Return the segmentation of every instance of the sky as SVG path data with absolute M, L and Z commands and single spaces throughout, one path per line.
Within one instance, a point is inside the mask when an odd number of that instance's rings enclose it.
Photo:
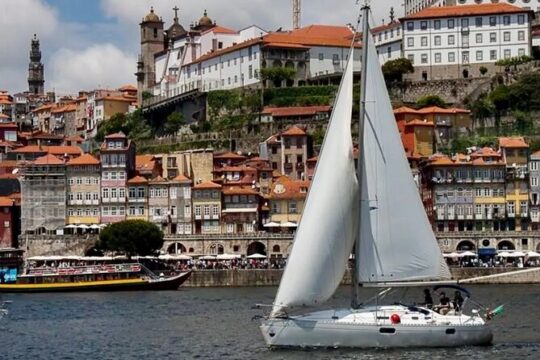
M 210 17 L 220 25 L 239 30 L 254 23 L 269 31 L 281 28 L 290 29 L 292 21 L 292 0 L 1 0 L 2 6 L 0 13 L 0 61 L 0 89 L 14 93 L 27 90 L 27 82 L 30 42 L 33 34 L 37 34 L 41 44 L 42 60 L 45 66 L 45 91 L 54 91 L 59 95 L 75 94 L 80 90 L 89 90 L 97 88 L 116 88 L 126 84 L 135 84 L 136 62 L 140 47 L 139 40 L 139 23 L 152 6 L 168 27 L 172 20 L 174 6 L 178 6 L 180 22 L 185 28 L 201 17 L 206 8 Z M 359 10 L 356 0 L 302 0 L 301 25 L 318 24 L 328 24 L 343 25 L 356 22 Z M 387 23 L 390 7 L 394 7 L 397 17 L 403 14 L 402 0 L 371 0 L 373 19 L 372 26 L 380 25 L 383 20 Z

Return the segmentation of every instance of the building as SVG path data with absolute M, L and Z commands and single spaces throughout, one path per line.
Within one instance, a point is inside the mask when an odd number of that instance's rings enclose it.
M 148 199 L 149 221 L 154 223 L 166 234 L 170 234 L 170 227 L 172 214 L 169 207 L 169 182 L 160 176 L 157 177 L 148 181 Z
M 76 146 L 54 145 L 55 146 L 35 145 L 28 145 L 26 146 L 18 147 L 6 155 L 8 159 L 21 161 L 26 160 L 32 161 L 38 158 L 47 154 L 51 154 L 62 158 L 67 161 L 72 158 L 80 156 L 82 154 L 82 150 Z
M 128 180 L 128 205 L 127 220 L 143 220 L 148 221 L 148 180 L 141 176 L 136 176 Z
M 0 110 L 1 122 L 10 122 L 14 119 L 14 115 L 15 105 L 13 97 L 6 91 L 0 90 Z
M 66 166 L 63 160 L 51 154 L 47 154 L 27 164 L 22 170 L 21 183 L 21 191 L 22 233 L 50 233 L 54 234 L 64 228 L 66 219 Z
M 540 150 L 530 155 L 529 162 L 529 169 L 530 191 L 529 195 L 530 207 L 530 212 L 531 226 L 532 230 L 538 230 L 540 219 L 540 155 Z
M 207 181 L 193 185 L 192 199 L 194 214 L 194 234 L 204 234 L 221 233 L 221 228 L 220 222 L 221 220 L 221 192 L 222 186 L 211 181 Z
M 161 158 L 157 157 L 153 155 L 146 154 L 144 155 L 136 155 L 136 170 L 137 174 L 146 178 L 146 179 L 150 179 L 155 178 L 162 175 L 163 169 L 162 170 Z
M 13 198 L 8 196 L 0 196 L 0 248 L 13 248 L 17 247 L 18 242 L 17 238 L 20 233 L 20 202 Z
M 527 10 L 540 11 L 540 4 L 536 1 L 532 0 L 500 0 L 496 2 L 511 4 L 511 5 L 518 6 Z M 489 0 L 446 0 L 447 5 L 464 5 L 481 4 L 485 4 L 492 3 L 495 1 Z
M 67 169 L 66 173 L 67 181 L 67 218 L 66 223 L 76 225 L 83 224 L 87 225 L 100 224 L 100 203 L 101 183 L 100 185 L 101 176 L 100 161 L 90 154 L 84 154 L 70 160 L 66 163 Z
M 235 186 L 225 185 L 222 189 L 223 199 L 222 222 L 222 233 L 252 233 L 258 231 L 259 223 L 259 212 L 260 196 L 254 187 L 248 186 Z
M 275 229 L 280 229 L 283 231 L 289 231 L 296 230 L 296 227 L 300 220 L 304 208 L 305 202 L 310 182 L 302 180 L 293 180 L 283 175 L 273 183 L 272 189 L 268 197 L 270 210 L 270 216 L 269 221 L 263 225 L 264 229 L 271 231 Z
M 388 24 L 384 24 L 375 28 L 371 29 L 372 36 L 379 56 L 379 61 L 382 65 L 388 61 L 397 59 L 402 57 L 402 51 L 403 35 L 401 23 L 393 18 L 393 12 L 392 10 L 391 20 Z
M 40 130 L 53 134 L 68 136 L 72 136 L 77 134 L 76 114 L 77 106 L 74 102 L 70 101 L 64 104 L 58 104 L 51 109 L 51 121 L 48 122 L 48 127 L 40 126 Z
M 170 179 L 169 196 L 169 209 L 171 216 L 171 228 L 170 230 L 171 234 L 188 235 L 193 234 L 193 218 L 192 213 L 193 213 L 191 193 L 192 180 L 183 175 L 179 175 L 171 180 Z
M 35 33 L 31 43 L 30 57 L 29 70 L 28 80 L 29 92 L 31 94 L 40 95 L 44 95 L 44 66 L 41 62 L 41 58 L 40 43 Z
M 121 221 L 126 219 L 127 194 L 127 181 L 134 175 L 135 169 L 135 144 L 130 140 L 121 132 L 106 136 L 104 141 L 100 149 L 100 158 L 102 166 L 101 173 L 101 200 L 102 204 L 101 211 L 101 222 L 106 224 Z
M 407 77 L 413 80 L 422 80 L 477 77 L 481 76 L 480 68 L 486 68 L 489 74 L 497 71 L 495 64 L 498 60 L 531 54 L 531 20 L 532 12 L 506 3 L 436 7 L 430 7 L 400 19 L 403 25 L 403 55 L 414 63 L 415 72 Z
M 280 134 L 274 135 L 269 138 L 264 142 L 260 144 L 260 150 L 261 158 L 269 161 L 272 169 L 277 170 L 282 174 L 297 180 L 306 179 L 307 161 L 311 156 L 312 150 L 310 139 L 304 130 L 297 126 L 293 126 Z
M 444 6 L 450 5 L 456 0 L 404 0 L 405 11 L 405 15 L 413 14 L 422 10 L 427 7 Z
M 180 175 L 184 175 L 191 179 L 195 179 L 200 182 L 209 181 L 213 179 L 212 173 L 213 169 L 213 151 L 210 149 L 198 149 L 194 150 L 175 152 L 164 154 L 157 154 L 153 156 L 162 163 L 162 176 L 167 179 L 172 179 Z
M 325 121 L 329 119 L 331 110 L 331 106 L 306 106 L 284 107 L 265 107 L 261 113 L 261 122 L 266 123 L 310 123 L 320 121 Z
M 499 145 L 503 159 L 506 164 L 506 204 L 509 230 L 524 231 L 528 230 L 529 224 L 529 184 L 528 161 L 528 154 L 529 146 L 525 141 L 523 137 L 501 137 L 499 140 Z

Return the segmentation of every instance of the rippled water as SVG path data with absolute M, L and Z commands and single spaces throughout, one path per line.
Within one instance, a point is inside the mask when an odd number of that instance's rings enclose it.
M 261 312 L 251 307 L 256 303 L 271 303 L 277 288 L 226 288 L 204 289 L 186 288 L 173 292 L 150 292 L 4 295 L 2 299 L 14 301 L 9 305 L 9 315 L 0 320 L 0 359 L 201 359 L 416 359 L 451 359 L 460 358 L 483 359 L 538 359 L 540 355 L 540 318 L 538 306 L 540 286 L 480 286 L 470 287 L 476 299 L 492 305 L 506 304 L 506 313 L 494 322 L 495 343 L 493 347 L 479 348 L 391 350 L 270 351 L 265 346 L 258 329 L 258 322 L 250 319 Z M 330 304 L 347 306 L 349 290 L 342 287 Z M 421 300 L 421 289 L 409 290 L 409 295 L 414 294 Z

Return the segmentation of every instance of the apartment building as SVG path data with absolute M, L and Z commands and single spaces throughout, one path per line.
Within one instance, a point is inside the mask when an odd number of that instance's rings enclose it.
M 538 230 L 540 219 L 540 154 L 540 150 L 530 155 L 529 160 L 529 169 L 530 191 L 529 195 L 530 207 L 530 212 L 531 226 L 532 230 Z
M 183 234 L 188 235 L 193 233 L 193 228 L 192 224 L 193 218 L 192 195 L 191 187 L 193 182 L 189 178 L 183 175 L 178 175 L 170 181 L 170 186 L 169 190 L 170 200 L 169 200 L 171 219 L 171 228 L 170 230 L 171 234 Z
M 222 220 L 222 233 L 252 233 L 258 230 L 259 218 L 259 211 L 260 195 L 252 186 L 233 186 L 227 185 L 222 188 L 223 199 Z
M 300 220 L 310 182 L 302 180 L 292 180 L 285 176 L 282 176 L 274 182 L 271 192 L 268 196 L 269 201 L 270 213 L 269 221 L 262 226 L 267 230 L 272 231 L 277 229 L 283 231 L 291 231 L 296 230 L 296 227 Z
M 388 61 L 397 59 L 402 57 L 402 47 L 403 39 L 402 24 L 398 21 L 392 21 L 392 22 L 373 28 L 371 31 L 377 51 L 379 57 L 379 61 L 381 65 Z
M 148 180 L 143 177 L 138 175 L 129 179 L 127 183 L 128 187 L 128 191 L 127 220 L 144 220 L 148 221 Z
M 194 212 L 194 223 L 195 227 L 194 232 L 196 234 L 202 234 L 221 233 L 221 227 L 220 223 L 221 217 L 221 192 L 222 186 L 210 181 L 199 183 L 194 185 L 192 191 L 192 200 Z
M 532 12 L 522 8 L 505 3 L 436 7 L 430 7 L 400 19 L 403 25 L 403 55 L 414 63 L 415 72 L 408 77 L 413 80 L 422 80 L 477 77 L 481 76 L 480 67 L 486 68 L 488 73 L 494 73 L 498 68 L 494 65 L 498 60 L 531 54 L 531 24 Z
M 66 173 L 67 181 L 67 224 L 84 224 L 89 225 L 96 224 L 100 224 L 100 196 L 101 190 L 100 161 L 89 154 L 84 154 L 76 158 L 71 159 L 66 163 L 67 169 Z

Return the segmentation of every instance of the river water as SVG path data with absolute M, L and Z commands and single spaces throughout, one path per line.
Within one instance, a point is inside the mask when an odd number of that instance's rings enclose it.
M 223 359 L 416 359 L 453 359 L 457 358 L 484 359 L 537 359 L 540 355 L 540 314 L 539 309 L 540 285 L 507 285 L 503 286 L 476 286 L 470 288 L 475 299 L 490 305 L 506 304 L 506 313 L 492 322 L 495 336 L 494 346 L 481 348 L 390 350 L 267 350 L 258 329 L 258 321 L 251 318 L 262 311 L 251 307 L 257 303 L 271 303 L 277 288 L 183 288 L 179 291 L 155 292 L 46 294 L 7 294 L 2 296 L 3 300 L 11 300 L 8 315 L 0 320 L 0 359 Z M 348 302 L 349 288 L 340 288 L 328 306 L 346 306 Z M 421 289 L 409 289 L 409 299 L 421 300 Z

